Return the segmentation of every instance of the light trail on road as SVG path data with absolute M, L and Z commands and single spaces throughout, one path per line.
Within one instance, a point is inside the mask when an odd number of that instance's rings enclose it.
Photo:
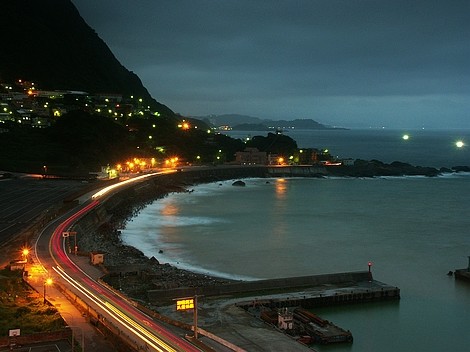
M 135 177 L 118 183 L 107 187 L 92 195 L 92 199 L 95 199 L 100 197 L 117 188 L 121 187 L 126 186 L 131 183 L 137 182 L 149 177 L 159 175 L 169 174 L 177 172 L 177 170 L 173 169 L 169 169 L 171 170 L 166 170 L 154 173 L 151 173 Z
M 53 270 L 61 277 L 73 287 L 117 321 L 118 321 L 130 331 L 141 339 L 146 343 L 157 351 L 162 352 L 168 351 L 169 352 L 175 352 L 179 351 L 173 348 L 162 340 L 157 338 L 156 336 L 127 316 L 107 301 L 95 294 L 70 276 L 60 267 L 54 267 Z M 104 292 L 97 290 L 101 293 Z
M 49 243 L 49 253 L 56 265 L 53 269 L 59 276 L 93 304 L 111 317 L 133 335 L 145 343 L 145 346 L 141 343 L 141 347 L 147 346 L 158 352 L 196 351 L 201 351 L 181 337 L 174 334 L 155 322 L 152 318 L 146 315 L 135 307 L 131 302 L 94 280 L 72 261 L 67 254 L 63 233 L 69 230 L 76 221 L 101 204 L 97 199 L 108 192 L 117 188 L 120 183 L 106 188 L 94 195 L 92 201 L 59 224 L 52 233 Z M 143 175 L 140 179 L 152 176 L 176 172 L 176 170 L 169 170 L 161 172 Z

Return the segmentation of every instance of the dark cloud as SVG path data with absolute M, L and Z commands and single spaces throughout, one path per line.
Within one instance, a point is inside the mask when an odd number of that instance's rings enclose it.
M 146 0 L 135 1 L 117 0 L 73 0 L 83 17 L 108 44 L 121 62 L 140 76 L 154 97 L 182 114 L 200 115 L 230 113 L 239 113 L 268 118 L 311 118 L 325 123 L 349 126 L 364 125 L 383 125 L 393 127 L 445 127 L 470 128 L 467 115 L 470 110 L 470 6 L 469 0 L 395 0 L 391 1 L 329 0 L 294 0 L 180 1 Z

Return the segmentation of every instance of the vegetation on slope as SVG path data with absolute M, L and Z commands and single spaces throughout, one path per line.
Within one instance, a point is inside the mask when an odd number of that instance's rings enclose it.
M 13 329 L 20 328 L 22 335 L 41 332 L 56 331 L 64 327 L 64 322 L 55 308 L 43 302 L 43 297 L 38 293 L 30 288 L 21 278 L 21 272 L 17 271 L 10 271 L 5 269 L 0 272 L 0 335 L 4 336 L 8 336 L 9 329 Z

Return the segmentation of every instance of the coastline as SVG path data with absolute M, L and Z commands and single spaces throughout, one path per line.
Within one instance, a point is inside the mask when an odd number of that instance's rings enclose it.
M 138 215 L 141 210 L 149 204 L 173 193 L 188 192 L 188 188 L 193 184 L 177 182 L 176 183 L 158 187 L 152 192 L 145 192 L 136 197 L 124 197 L 108 220 L 92 231 L 79 231 L 78 241 L 79 255 L 88 256 L 91 251 L 105 252 L 105 262 L 99 266 L 104 273 L 103 281 L 115 288 L 123 292 L 131 298 L 140 301 L 147 301 L 147 290 L 157 288 L 151 280 L 135 280 L 135 276 L 128 274 L 137 272 L 141 273 L 145 272 L 145 276 L 149 278 L 158 278 L 159 287 L 165 289 L 180 287 L 197 287 L 226 284 L 236 281 L 231 279 L 206 274 L 180 268 L 166 263 L 162 263 L 155 257 L 148 257 L 140 250 L 132 246 L 123 243 L 120 229 L 124 228 L 126 223 Z
M 148 277 L 158 277 L 158 288 L 165 289 L 180 287 L 196 287 L 225 284 L 241 280 L 200 272 L 190 269 L 183 269 L 167 263 L 162 263 L 155 257 L 148 257 L 141 251 L 129 245 L 124 244 L 121 237 L 121 229 L 149 204 L 165 197 L 172 193 L 189 192 L 191 187 L 197 184 L 235 180 L 239 178 L 225 177 L 202 177 L 193 175 L 189 172 L 180 173 L 180 177 L 166 177 L 163 182 L 151 182 L 139 187 L 142 191 L 138 192 L 125 191 L 116 199 L 110 199 L 111 206 L 108 207 L 99 227 L 87 231 L 79 230 L 78 243 L 80 251 L 85 255 L 92 251 L 100 251 L 105 252 L 105 262 L 102 268 L 105 275 L 104 280 L 116 288 L 123 291 L 132 298 L 145 301 L 147 297 L 147 290 L 157 288 L 150 280 L 143 280 L 137 285 L 134 279 L 121 274 L 131 272 L 147 272 Z M 332 177 L 339 177 L 333 173 Z

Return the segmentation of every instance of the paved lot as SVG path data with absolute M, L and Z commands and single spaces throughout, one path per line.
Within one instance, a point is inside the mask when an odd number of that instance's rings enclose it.
M 0 348 L 0 352 L 12 351 L 19 352 L 68 352 L 72 350 L 70 342 L 66 340 L 62 340 L 58 341 L 33 344 L 26 346 L 15 346 L 11 349 L 8 347 Z
M 52 180 L 37 178 L 11 178 L 9 179 L 0 180 L 0 244 L 6 242 L 28 226 L 36 217 L 44 212 L 53 205 L 62 204 L 63 200 L 87 186 L 79 181 L 61 180 Z

